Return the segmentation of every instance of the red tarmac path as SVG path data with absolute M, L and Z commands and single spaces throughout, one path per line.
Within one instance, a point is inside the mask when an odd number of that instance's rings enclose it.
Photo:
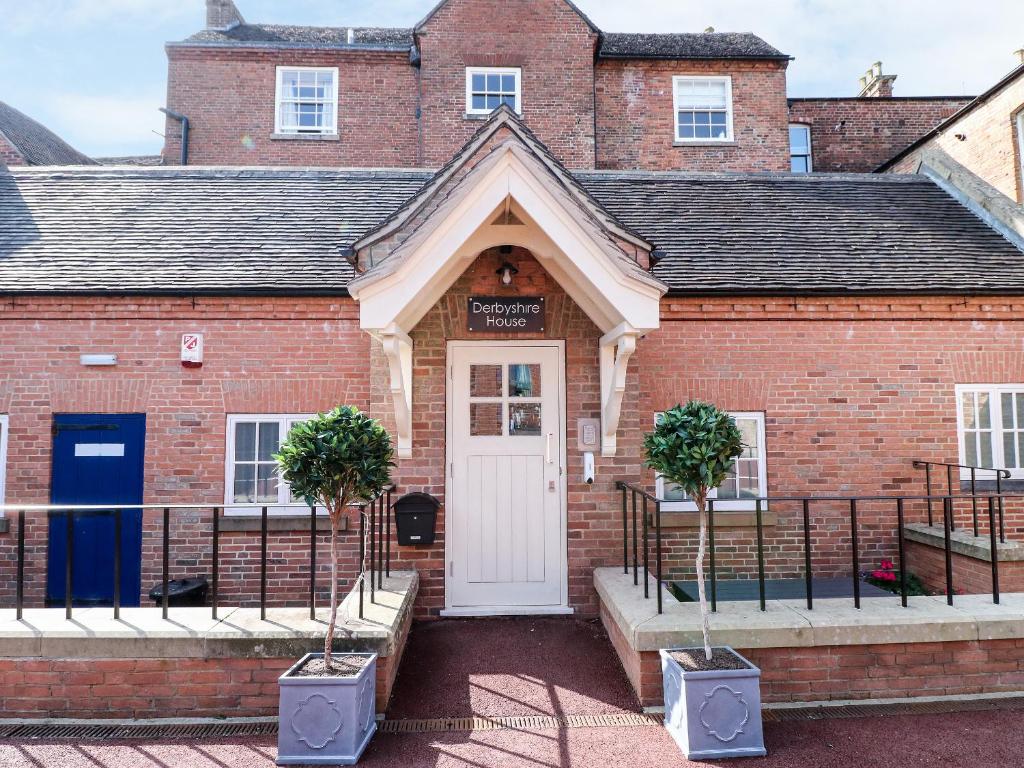
M 768 758 L 696 764 L 684 760 L 664 730 L 658 727 L 571 728 L 527 731 L 502 730 L 446 733 L 377 734 L 360 764 L 369 768 L 571 768 L 673 768 L 691 765 L 721 765 L 736 768 L 916 768 L 920 766 L 970 766 L 974 768 L 1024 766 L 1024 709 L 945 714 L 765 723 Z M 603 714 L 639 710 L 607 639 L 599 624 L 562 619 L 522 619 L 518 620 L 444 621 L 414 627 L 388 719 L 457 717 L 472 714 L 498 716 L 534 714 Z M 270 768 L 277 750 L 274 738 L 255 738 L 103 742 L 39 740 L 0 741 L 0 768 Z

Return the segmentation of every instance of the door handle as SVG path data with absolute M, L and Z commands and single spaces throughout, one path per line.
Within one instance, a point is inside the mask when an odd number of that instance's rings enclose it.
M 551 445 L 551 440 L 554 433 L 548 432 L 546 439 L 546 461 L 548 464 L 552 464 Z

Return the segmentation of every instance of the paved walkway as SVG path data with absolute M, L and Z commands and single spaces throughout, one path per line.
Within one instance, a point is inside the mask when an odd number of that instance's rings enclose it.
M 640 710 L 600 624 L 569 619 L 439 621 L 415 626 L 402 666 L 389 719 L 411 719 L 488 716 L 613 714 Z M 1024 752 L 1024 709 L 945 714 L 765 723 L 768 758 L 717 763 L 732 768 L 873 768 L 968 765 L 979 768 L 1021 765 Z M 376 768 L 668 768 L 697 765 L 684 760 L 666 732 L 658 726 L 377 734 L 360 765 Z M 188 740 L 76 741 L 42 740 L 0 741 L 0 768 L 271 768 L 276 752 L 276 740 L 271 737 Z

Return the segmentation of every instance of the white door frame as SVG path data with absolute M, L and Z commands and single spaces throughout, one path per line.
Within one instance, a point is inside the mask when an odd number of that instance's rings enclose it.
M 574 611 L 568 604 L 567 472 L 566 463 L 566 401 L 565 344 L 563 340 L 451 340 L 447 342 L 445 375 L 446 393 L 445 509 L 445 606 L 440 616 L 472 616 L 570 614 Z M 451 468 L 453 461 L 453 406 L 454 384 L 452 374 L 453 350 L 460 348 L 486 348 L 537 347 L 556 348 L 558 352 L 558 369 L 559 427 L 561 434 L 559 454 L 560 467 L 558 489 L 560 504 L 559 537 L 560 567 L 560 605 L 500 607 L 452 607 L 451 602 L 451 575 L 449 564 L 453 558 L 449 508 L 454 497 Z

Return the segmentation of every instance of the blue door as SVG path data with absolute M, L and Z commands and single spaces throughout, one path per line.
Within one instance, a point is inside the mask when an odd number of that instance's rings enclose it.
M 51 503 L 75 505 L 125 505 L 142 504 L 145 427 L 145 414 L 62 414 L 54 416 L 51 491 Z M 114 595 L 115 512 L 99 510 L 72 512 L 72 597 L 75 604 L 92 605 L 112 604 Z M 127 606 L 140 605 L 142 511 L 137 509 L 121 511 L 121 604 Z M 57 512 L 50 515 L 47 598 L 52 602 L 64 603 L 66 592 L 66 567 L 68 555 L 68 512 Z

